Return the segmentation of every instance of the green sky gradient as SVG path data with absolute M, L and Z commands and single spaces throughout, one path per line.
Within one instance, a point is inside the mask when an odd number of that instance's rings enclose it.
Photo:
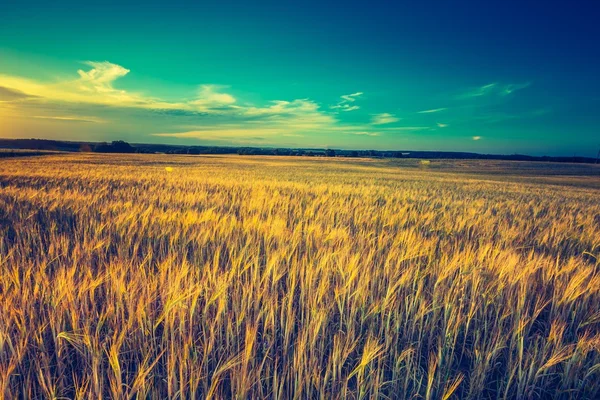
M 0 38 L 0 137 L 34 137 L 97 141 L 122 139 L 134 142 L 369 149 L 444 150 L 507 153 L 595 156 L 600 142 L 598 131 L 599 82 L 596 76 L 599 55 L 593 36 L 599 30 L 587 11 L 541 10 L 521 1 L 486 6 L 476 2 L 460 2 L 452 7 L 441 2 L 418 5 L 410 3 L 308 3 L 298 6 L 267 2 L 260 5 L 174 2 L 167 7 L 159 3 L 125 5 L 110 1 L 100 7 L 73 2 L 23 4 L 10 0 L 0 6 Z

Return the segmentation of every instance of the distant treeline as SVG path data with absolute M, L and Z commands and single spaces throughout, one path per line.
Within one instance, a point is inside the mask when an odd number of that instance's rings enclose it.
M 8 150 L 0 149 L 0 158 L 24 157 L 29 156 L 37 156 L 59 154 L 51 151 L 20 150 L 22 149 L 14 150 Z
M 566 157 L 532 156 L 518 154 L 508 155 L 484 154 L 464 152 L 422 151 L 396 151 L 362 150 L 281 148 L 239 147 L 213 146 L 193 146 L 154 144 L 130 144 L 121 140 L 108 143 L 58 141 L 42 139 L 0 139 L 0 148 L 13 149 L 23 149 L 53 151 L 110 153 L 155 153 L 195 155 L 206 154 L 223 154 L 293 156 L 322 157 L 357 157 L 380 158 L 411 158 L 434 159 L 474 159 L 497 160 L 537 161 L 583 163 L 598 163 L 597 159 L 589 157 Z

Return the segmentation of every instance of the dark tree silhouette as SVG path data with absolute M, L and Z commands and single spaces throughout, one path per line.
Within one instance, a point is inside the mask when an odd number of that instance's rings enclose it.
M 94 152 L 109 153 L 135 153 L 135 148 L 130 145 L 130 144 L 122 140 L 118 140 L 111 143 L 112 144 L 102 143 L 98 145 L 94 148 Z

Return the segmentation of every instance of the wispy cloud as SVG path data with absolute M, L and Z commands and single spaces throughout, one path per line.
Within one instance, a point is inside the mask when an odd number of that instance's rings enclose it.
M 477 141 L 478 141 L 483 137 L 479 136 L 474 136 L 473 135 L 472 140 Z
M 58 121 L 75 122 L 98 123 L 105 123 L 106 121 L 95 117 L 79 116 L 34 116 L 31 118 L 39 119 L 54 120 Z
M 297 99 L 292 101 L 277 100 L 271 102 L 266 106 L 252 106 L 242 107 L 229 115 L 229 117 L 240 119 L 249 125 L 258 124 L 272 126 L 292 132 L 297 131 L 305 131 L 321 129 L 332 129 L 337 126 L 339 121 L 332 115 L 322 111 L 317 103 L 308 99 Z
M 346 112 L 357 110 L 361 107 L 355 104 L 357 98 L 363 95 L 363 92 L 358 92 L 350 94 L 340 96 L 341 100 L 335 105 L 329 107 L 332 109 L 338 110 Z
M 156 133 L 152 136 L 164 137 L 187 138 L 210 140 L 239 140 L 258 135 L 269 136 L 280 134 L 283 135 L 286 131 L 283 129 L 258 127 L 257 128 L 222 125 L 221 126 L 207 127 L 200 129 L 182 132 L 166 133 Z
M 224 120 L 214 120 L 205 124 L 174 132 L 163 132 L 155 134 L 155 136 L 184 138 L 191 138 L 207 140 L 227 140 L 239 142 L 245 138 L 257 135 L 268 138 L 285 137 L 302 137 L 308 134 L 318 133 L 324 135 L 335 133 L 352 133 L 361 127 L 341 124 L 333 115 L 323 112 L 317 103 L 308 99 L 297 99 L 292 101 L 277 100 L 271 102 L 264 106 L 240 106 L 220 116 Z
M 377 132 L 359 131 L 357 132 L 353 132 L 351 133 L 355 135 L 370 136 L 372 137 L 381 136 L 381 133 Z
M 147 119 L 155 119 L 162 116 L 197 122 L 195 127 L 179 132 L 157 134 L 178 137 L 259 137 L 284 134 L 299 136 L 310 131 L 327 132 L 342 132 L 358 128 L 342 126 L 332 113 L 324 112 L 317 103 L 309 99 L 275 100 L 263 105 L 240 103 L 236 97 L 228 92 L 228 86 L 208 84 L 199 85 L 195 98 L 169 101 L 139 93 L 131 92 L 117 88 L 114 83 L 129 74 L 129 69 L 109 62 L 84 62 L 89 68 L 79 70 L 77 78 L 47 83 L 12 76 L 0 75 L 0 101 L 4 101 L 4 108 L 18 100 L 19 107 L 11 105 L 13 115 L 23 118 L 78 122 L 106 122 L 103 118 L 93 116 L 94 111 L 104 114 L 128 109 L 127 118 L 144 118 L 143 110 Z M 357 93 L 341 96 L 342 102 L 351 103 L 363 93 Z M 180 131 L 175 123 L 167 128 Z M 160 127 L 149 128 L 156 132 Z
M 394 115 L 389 113 L 379 113 L 381 114 L 376 114 L 372 116 L 371 123 L 374 125 L 381 125 L 393 123 L 398 122 L 400 119 Z
M 386 127 L 385 130 L 391 132 L 398 131 L 396 132 L 411 131 L 417 131 L 430 130 L 431 128 L 432 127 L 424 126 L 397 126 L 393 127 Z
M 449 126 L 448 124 L 444 123 L 437 123 L 437 126 L 440 128 L 445 128 Z
M 225 106 L 232 106 L 237 100 L 231 95 L 222 91 L 226 87 L 215 85 L 200 85 L 196 97 L 190 100 L 177 102 L 166 101 L 140 93 L 127 91 L 115 87 L 115 82 L 129 74 L 130 70 L 119 65 L 105 61 L 101 62 L 87 61 L 83 63 L 91 68 L 85 70 L 81 69 L 77 71 L 79 78 L 57 81 L 48 83 L 36 81 L 16 76 L 0 75 L 0 84 L 3 88 L 4 98 L 9 93 L 20 93 L 25 96 L 40 100 L 57 102 L 101 105 L 117 107 L 142 108 L 160 110 L 179 110 L 204 112 L 208 110 L 221 108 Z
M 118 89 L 113 86 L 114 81 L 128 74 L 129 70 L 118 65 L 107 62 L 85 62 L 91 69 L 78 71 L 79 78 L 52 82 L 41 82 L 16 76 L 0 75 L 0 84 L 4 87 L 14 91 L 19 91 L 30 97 L 35 97 L 44 101 L 93 104 L 134 107 L 151 107 L 155 100 L 137 94 Z
M 71 122 L 91 123 L 86 129 L 86 133 L 97 136 L 109 132 L 151 135 L 161 137 L 181 138 L 238 143 L 249 143 L 258 138 L 264 143 L 281 144 L 287 138 L 311 137 L 311 144 L 328 143 L 327 136 L 340 138 L 340 135 L 375 137 L 394 133 L 399 134 L 431 129 L 431 126 L 400 126 L 393 124 L 401 119 L 390 113 L 372 114 L 370 121 L 344 121 L 338 111 L 352 111 L 358 109 L 357 103 L 364 93 L 357 92 L 340 96 L 337 105 L 325 109 L 317 102 L 309 98 L 268 101 L 264 103 L 254 104 L 234 95 L 228 86 L 209 84 L 199 85 L 193 97 L 167 100 L 144 93 L 121 89 L 117 83 L 131 73 L 130 69 L 108 62 L 84 62 L 85 66 L 70 78 L 47 82 L 0 74 L 0 112 L 22 124 L 26 123 L 30 132 L 39 129 L 40 125 L 32 122 L 36 120 L 47 120 L 45 128 L 57 133 L 67 130 L 66 123 Z M 74 135 L 81 135 L 73 128 L 70 132 Z
M 447 110 L 447 108 L 435 108 L 437 109 L 432 109 L 420 111 L 418 111 L 419 114 L 423 114 L 436 113 L 441 112 Z
M 200 111 L 208 111 L 214 109 L 221 109 L 224 107 L 230 106 L 236 103 L 236 99 L 233 95 L 223 92 L 228 87 L 219 85 L 205 85 L 200 85 L 198 92 L 197 99 L 190 101 L 189 105 Z
M 525 83 L 517 84 L 511 84 L 505 85 L 502 92 L 499 94 L 504 95 L 509 95 L 516 91 L 523 89 L 524 89 L 530 86 L 530 85 L 529 81 Z
M 102 62 L 87 61 L 83 63 L 93 68 L 91 70 L 85 71 L 81 69 L 78 72 L 80 79 L 80 88 L 85 91 L 92 91 L 100 93 L 113 93 L 115 92 L 124 93 L 124 91 L 118 91 L 113 86 L 113 82 L 119 78 L 126 76 L 131 71 L 121 66 L 106 61 Z
M 460 96 L 461 97 L 465 98 L 478 97 L 484 96 L 495 92 L 499 84 L 495 83 L 490 83 L 470 90 Z
M 349 102 L 353 102 L 357 99 L 356 98 L 363 95 L 363 92 L 355 92 L 355 93 L 347 95 L 342 95 L 341 98 Z
M 502 84 L 495 82 L 478 87 L 470 89 L 463 93 L 458 96 L 459 99 L 464 99 L 481 97 L 486 96 L 506 96 L 511 94 L 516 91 L 524 89 L 530 86 L 530 82 L 514 84 L 515 83 L 507 84 Z

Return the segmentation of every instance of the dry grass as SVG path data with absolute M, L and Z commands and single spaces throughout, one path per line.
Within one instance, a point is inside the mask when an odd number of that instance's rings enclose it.
M 552 182 L 536 183 L 534 179 L 465 175 L 428 168 L 407 168 L 383 161 L 302 160 L 269 158 L 70 155 L 0 161 L 0 393 L 9 398 L 267 398 L 286 399 L 323 398 L 596 398 L 600 393 L 600 204 L 596 176 L 585 177 L 592 187 L 561 186 L 578 179 L 554 177 Z

